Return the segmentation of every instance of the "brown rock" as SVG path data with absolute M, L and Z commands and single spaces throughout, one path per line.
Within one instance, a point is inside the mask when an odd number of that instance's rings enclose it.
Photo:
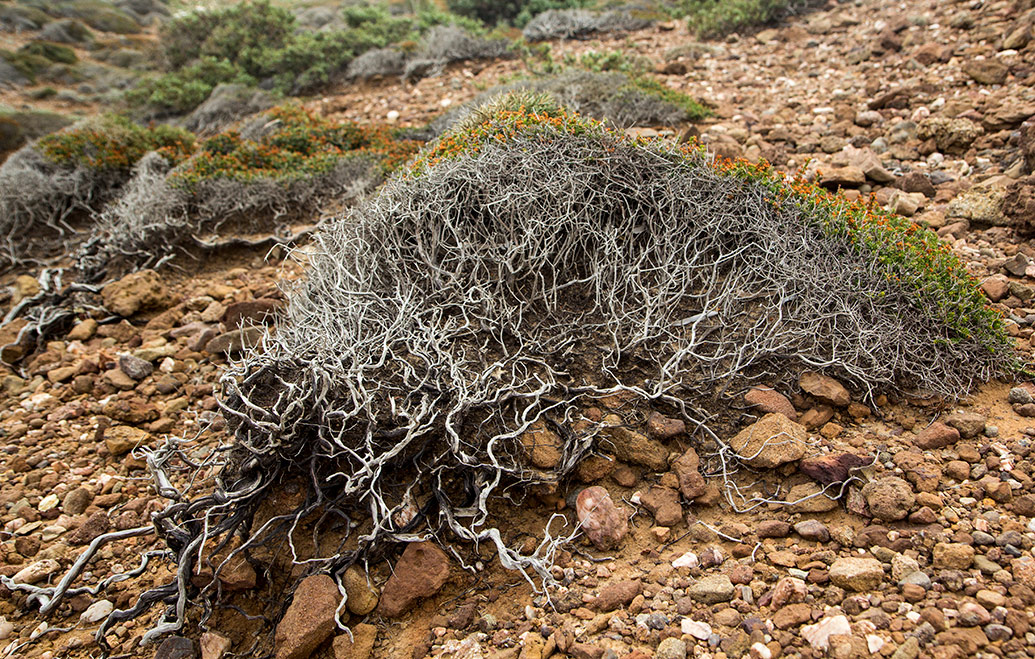
M 611 450 L 619 460 L 631 464 L 644 466 L 654 471 L 663 471 L 668 469 L 668 449 L 661 443 L 620 425 L 605 427 L 601 430 L 601 437 L 604 442 L 604 448 Z
M 204 349 L 211 354 L 220 354 L 233 355 L 258 345 L 267 331 L 261 327 L 247 327 L 243 329 L 232 330 L 218 335 L 206 342 Z
M 641 504 L 654 515 L 656 523 L 661 526 L 671 527 L 682 521 L 682 508 L 678 501 L 678 493 L 673 489 L 661 486 L 651 486 L 646 493 L 641 495 Z
M 144 270 L 130 274 L 115 282 L 109 284 L 102 289 L 101 296 L 105 307 L 114 313 L 126 317 L 131 317 L 140 311 L 157 309 L 161 310 L 171 305 L 172 301 L 169 291 L 157 273 L 152 270 Z
M 521 441 L 530 460 L 535 467 L 542 469 L 552 469 L 558 465 L 562 458 L 563 443 L 558 434 L 546 427 L 545 421 L 538 421 L 526 432 L 521 435 Z
M 603 487 L 593 486 L 581 491 L 576 500 L 576 510 L 579 523 L 589 539 L 598 549 L 609 550 L 617 547 L 628 531 L 628 513 L 624 506 L 617 506 Z
M 133 449 L 141 445 L 146 444 L 149 438 L 149 434 L 145 431 L 129 426 L 120 426 L 111 426 L 104 431 L 104 439 L 106 447 L 111 455 L 117 457 L 128 453 Z
M 1035 235 L 1035 176 L 1030 176 L 1011 183 L 1006 189 L 1001 202 L 1001 210 L 1009 225 L 1013 226 L 1020 236 L 1029 237 Z
M 800 459 L 804 456 L 808 434 L 803 427 L 779 413 L 770 413 L 741 431 L 728 442 L 730 446 L 746 464 L 758 468 L 771 468 Z
M 972 546 L 960 543 L 946 543 L 942 542 L 935 545 L 933 552 L 933 564 L 935 568 L 959 570 L 965 570 L 969 569 L 973 562 L 975 551 Z
M 960 438 L 960 433 L 957 429 L 940 422 L 935 422 L 916 435 L 913 442 L 918 448 L 930 450 L 935 449 L 939 449 L 954 445 Z
M 335 659 L 368 659 L 372 654 L 377 635 L 377 628 L 371 624 L 361 623 L 351 627 L 352 639 L 347 633 L 335 636 L 332 647 Z
M 805 601 L 808 593 L 808 588 L 803 580 L 793 577 L 784 577 L 778 581 L 771 591 L 771 595 L 769 606 L 774 609 L 780 609 L 789 604 L 800 603 Z
M 672 470 L 677 476 L 680 492 L 687 500 L 691 501 L 705 494 L 708 486 L 699 471 L 699 458 L 695 450 L 691 447 L 679 458 L 672 463 Z
M 962 438 L 969 439 L 977 436 L 984 431 L 988 419 L 983 415 L 972 412 L 958 412 L 948 416 L 945 420 L 946 424 L 958 430 Z
M 790 604 L 779 609 L 772 617 L 773 624 L 779 629 L 787 629 L 798 626 L 811 620 L 812 608 L 809 604 L 801 603 Z
M 667 441 L 684 434 L 686 430 L 686 426 L 684 420 L 670 418 L 653 411 L 647 418 L 648 433 L 651 437 L 663 441 Z
M 110 528 L 110 524 L 106 512 L 97 512 L 92 515 L 77 529 L 69 536 L 69 543 L 76 545 L 83 545 L 88 544 L 101 535 L 108 532 Z
M 808 410 L 800 416 L 799 421 L 801 425 L 808 429 L 815 429 L 824 425 L 832 419 L 834 414 L 833 408 L 827 405 L 820 405 Z
M 886 521 L 897 521 L 905 518 L 915 504 L 915 496 L 909 483 L 899 477 L 886 477 L 868 483 L 862 488 L 862 493 L 865 498 L 871 514 L 878 519 Z
M 812 457 L 803 459 L 799 464 L 799 469 L 809 477 L 825 485 L 840 483 L 848 480 L 852 471 L 873 464 L 873 457 L 861 456 L 850 453 L 838 453 Z
M 980 84 L 995 85 L 1005 84 L 1009 71 L 1008 67 L 999 60 L 992 58 L 984 59 L 968 59 L 963 63 L 962 68 L 965 73 Z
M 396 617 L 402 615 L 420 600 L 432 596 L 438 592 L 449 578 L 449 560 L 446 554 L 434 544 L 430 542 L 410 542 L 407 546 L 396 565 L 392 575 L 384 586 L 377 611 L 387 617 Z
M 821 401 L 837 407 L 846 407 L 851 401 L 850 392 L 834 378 L 813 372 L 804 372 L 799 379 L 799 385 L 801 389 Z
M 782 414 L 792 421 L 797 421 L 797 412 L 786 396 L 772 389 L 757 387 L 751 389 L 744 395 L 744 399 L 747 404 L 765 413 L 778 413 Z
M 227 328 L 236 329 L 256 324 L 272 325 L 275 321 L 277 313 L 282 309 L 283 303 L 279 300 L 268 298 L 259 298 L 252 300 L 232 303 L 228 305 L 222 317 L 222 321 Z
M 346 605 L 350 613 L 361 616 L 366 615 L 376 608 L 379 598 L 378 588 L 369 582 L 363 570 L 354 565 L 346 570 L 342 579 L 347 598 Z
M 610 583 L 602 589 L 599 594 L 589 605 L 593 610 L 600 612 L 608 612 L 629 604 L 642 592 L 643 586 L 641 580 L 625 580 L 615 583 Z
M 334 581 L 329 575 L 321 574 L 307 577 L 296 588 L 292 601 L 283 618 L 277 626 L 275 634 L 276 659 L 305 659 L 334 632 L 336 627 L 335 612 L 339 602 L 339 591 Z
M 820 180 L 820 185 L 824 187 L 833 189 L 846 187 L 851 188 L 858 187 L 866 183 L 866 176 L 863 171 L 858 168 L 850 166 L 835 168 L 828 171 L 823 171 Z

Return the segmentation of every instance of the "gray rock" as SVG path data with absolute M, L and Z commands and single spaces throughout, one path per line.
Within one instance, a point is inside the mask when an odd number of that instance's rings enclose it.
M 133 380 L 138 381 L 142 380 L 149 376 L 153 373 L 154 369 L 153 365 L 149 362 L 129 354 L 123 354 L 119 356 L 119 369 Z
M 695 600 L 708 605 L 731 601 L 735 595 L 735 588 L 727 575 L 710 575 L 697 580 L 688 590 L 688 594 Z

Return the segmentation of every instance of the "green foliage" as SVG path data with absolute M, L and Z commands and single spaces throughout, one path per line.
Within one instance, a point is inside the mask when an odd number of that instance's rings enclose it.
M 37 8 L 20 4 L 14 4 L 8 5 L 0 5 L 0 22 L 11 23 L 15 23 L 26 22 L 34 25 L 37 29 L 42 27 L 52 19 L 44 12 Z
M 73 49 L 67 46 L 55 43 L 43 41 L 33 41 L 20 48 L 18 52 L 41 57 L 53 62 L 67 64 L 72 64 L 77 63 L 78 59 Z
M 62 132 L 49 135 L 39 140 L 37 147 L 46 159 L 58 166 L 71 168 L 82 167 L 96 171 L 110 172 L 115 171 L 126 173 L 142 156 L 151 151 L 158 151 L 173 162 L 180 162 L 194 151 L 194 136 L 186 130 L 166 125 L 142 127 L 121 116 L 107 115 L 88 123 Z
M 118 10 L 108 3 L 98 0 L 65 0 L 52 9 L 51 13 L 62 16 L 78 18 L 94 29 L 121 34 L 132 34 L 141 32 L 141 26 L 128 15 Z
M 217 85 L 224 82 L 235 82 L 243 84 L 255 84 L 254 80 L 244 74 L 230 62 L 209 57 L 204 57 L 199 60 L 174 72 L 160 76 L 143 78 L 137 86 L 127 92 L 126 97 L 129 102 L 136 105 L 145 105 L 162 113 L 183 113 L 188 112 L 203 102 Z
M 386 174 L 407 160 L 421 147 L 418 141 L 396 139 L 395 133 L 385 128 L 364 126 L 348 122 L 332 122 L 318 117 L 297 106 L 289 105 L 271 109 L 264 115 L 277 123 L 274 131 L 254 140 L 244 138 L 236 131 L 227 131 L 205 141 L 196 155 L 173 173 L 170 180 L 174 186 L 190 190 L 204 180 L 223 179 L 245 182 L 263 179 L 286 182 L 314 177 L 328 172 L 344 158 L 359 157 L 375 158 Z
M 647 74 L 651 67 L 650 59 L 640 56 L 629 56 L 622 49 L 608 51 L 588 51 L 578 56 L 569 53 L 564 56 L 564 67 L 575 67 L 597 72 L 615 71 L 637 75 Z
M 631 78 L 631 85 L 640 91 L 674 105 L 685 111 L 687 120 L 697 121 L 712 115 L 711 110 L 692 97 L 682 92 L 669 88 L 654 78 L 640 75 Z
M 270 5 L 267 0 L 237 4 L 221 10 L 194 12 L 182 15 L 168 22 L 162 29 L 161 38 L 164 54 L 170 69 L 177 70 L 203 57 L 230 62 L 246 73 L 259 77 L 264 71 L 263 61 L 266 52 L 282 47 L 290 37 L 294 28 L 294 18 L 287 10 Z
M 686 16 L 690 27 L 700 38 L 718 38 L 733 32 L 768 23 L 778 19 L 789 11 L 792 0 L 681 0 L 677 5 L 679 13 Z
M 50 68 L 53 63 L 45 57 L 21 51 L 14 52 L 6 50 L 0 50 L 0 56 L 32 83 L 35 83 L 38 76 Z
M 537 14 L 552 9 L 567 9 L 584 7 L 592 4 L 590 0 L 447 0 L 448 9 L 457 14 L 478 20 L 486 25 L 495 25 L 501 23 L 507 23 L 518 27 L 522 27 Z

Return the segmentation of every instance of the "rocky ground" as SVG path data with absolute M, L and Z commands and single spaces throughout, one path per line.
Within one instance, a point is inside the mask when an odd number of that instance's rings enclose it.
M 411 545 L 390 565 L 371 566 L 372 589 L 358 570 L 346 578 L 352 637 L 334 629 L 337 589 L 327 576 L 306 578 L 276 630 L 277 659 L 372 657 L 659 658 L 891 657 L 895 659 L 1035 656 L 1035 500 L 1032 449 L 1035 438 L 1035 386 L 1028 382 L 990 383 L 956 406 L 908 395 L 865 400 L 830 379 L 806 373 L 793 388 L 743 392 L 730 402 L 743 414 L 725 436 L 752 468 L 725 481 L 705 447 L 695 446 L 681 423 L 613 399 L 583 413 L 610 426 L 614 460 L 589 459 L 564 489 L 535 495 L 519 510 L 499 511 L 505 540 L 536 544 L 552 511 L 582 521 L 585 535 L 558 556 L 548 597 L 496 563 L 485 547 L 469 572 L 434 544 Z M 675 22 L 613 40 L 553 44 L 555 54 L 620 48 L 651 58 L 667 84 L 710 101 L 718 117 L 689 129 L 719 155 L 769 160 L 784 170 L 803 168 L 826 185 L 867 196 L 937 230 L 977 275 L 989 300 L 1003 310 L 1020 352 L 1030 354 L 1035 249 L 1027 239 L 1035 228 L 1035 146 L 1035 38 L 1031 2 L 859 1 L 830 7 L 749 36 L 701 45 Z M 284 300 L 276 282 L 299 277 L 300 265 L 240 252 L 198 267 L 139 273 L 106 288 L 101 298 L 110 315 L 84 308 L 82 322 L 1 380 L 0 574 L 23 583 L 54 583 L 90 541 L 109 530 L 137 528 L 163 505 L 150 486 L 139 449 L 186 436 L 199 459 L 228 438 L 213 397 L 222 362 L 258 336 L 251 323 L 273 322 Z M 28 609 L 24 593 L 5 591 L 0 603 L 3 656 L 52 658 L 100 656 L 91 636 L 105 613 L 169 578 L 168 566 L 150 565 L 139 578 L 116 584 L 99 597 L 77 595 L 46 619 Z M 518 61 L 451 69 L 413 85 L 388 80 L 347 88 L 311 103 L 328 116 L 418 124 L 521 69 Z M 256 656 L 257 627 L 227 614 L 156 649 L 136 647 L 155 615 L 117 625 L 109 639 L 123 657 Z M 273 597 L 282 563 L 269 570 L 244 564 L 220 578 L 244 610 Z M 135 566 L 155 541 L 143 536 L 103 547 L 84 578 L 88 584 Z M 10 306 L 36 291 L 34 277 L 9 278 Z M 10 344 L 19 329 L 18 320 L 0 329 L 0 344 Z M 531 459 L 551 461 L 548 436 Z M 742 496 L 726 499 L 732 481 Z

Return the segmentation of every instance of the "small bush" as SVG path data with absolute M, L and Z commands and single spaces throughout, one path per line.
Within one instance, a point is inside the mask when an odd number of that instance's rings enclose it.
M 524 26 L 537 15 L 550 10 L 559 10 L 583 7 L 591 4 L 591 0 L 506 0 L 502 1 L 488 0 L 447 0 L 447 7 L 454 13 L 475 19 L 486 25 L 495 25 L 501 23 L 507 23 L 520 27 Z
M 154 116 L 162 116 L 180 114 L 191 111 L 207 99 L 217 85 L 224 83 L 239 84 L 251 87 L 257 81 L 242 73 L 231 63 L 209 57 L 204 58 L 175 72 L 159 76 L 152 76 L 144 78 L 133 88 L 126 93 L 126 98 L 131 104 L 147 108 L 148 113 Z
M 0 31 L 18 32 L 36 30 L 41 28 L 51 21 L 51 17 L 38 8 L 17 4 L 5 4 L 0 6 Z
M 160 125 L 145 128 L 137 125 L 124 118 L 116 116 L 109 116 L 43 138 L 35 146 L 50 163 L 65 168 L 82 167 L 102 172 L 115 171 L 128 172 L 136 162 L 148 152 L 157 151 L 174 162 L 182 161 L 194 151 L 194 138 L 189 132 L 172 126 Z
M 141 32 L 141 25 L 131 17 L 105 2 L 98 0 L 67 0 L 58 3 L 49 11 L 54 15 L 80 19 L 90 27 L 100 31 L 121 34 L 133 34 Z
M 406 55 L 395 48 L 378 48 L 367 51 L 350 62 L 346 70 L 346 77 L 350 79 L 368 79 L 376 77 L 386 77 L 404 74 L 406 63 Z
M 536 16 L 524 27 L 522 34 L 527 41 L 534 42 L 556 39 L 585 39 L 597 34 L 644 29 L 653 23 L 653 18 L 628 9 L 599 12 L 581 9 L 548 10 Z
M 6 50 L 0 50 L 0 57 L 4 60 L 20 74 L 30 83 L 35 83 L 38 77 L 45 73 L 54 63 L 42 56 L 21 51 L 14 52 Z
M 18 53 L 22 53 L 32 56 L 41 57 L 51 62 L 67 64 L 73 64 L 77 62 L 78 58 L 75 53 L 70 47 L 55 43 L 44 41 L 32 41 L 19 49 Z
M 64 19 L 48 23 L 38 35 L 41 40 L 58 43 L 73 44 L 88 44 L 93 41 L 93 33 L 80 21 L 73 19 Z
M 239 120 L 270 108 L 276 104 L 274 97 L 267 92 L 243 85 L 221 84 L 215 88 L 205 101 L 192 112 L 184 121 L 184 128 L 196 134 L 212 134 L 220 132 Z
M 812 4 L 818 4 L 810 0 L 683 0 L 677 3 L 678 13 L 686 16 L 691 29 L 701 38 L 719 38 L 731 33 L 757 27 L 771 23 L 797 11 L 803 10 Z

